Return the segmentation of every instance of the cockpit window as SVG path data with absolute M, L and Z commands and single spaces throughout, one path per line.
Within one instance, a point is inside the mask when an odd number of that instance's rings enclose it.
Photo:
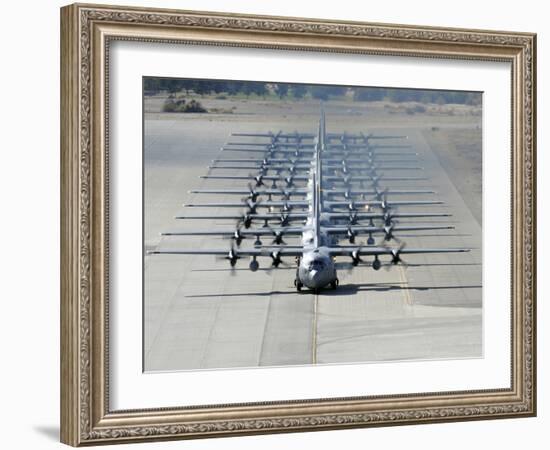
M 324 268 L 324 263 L 320 260 L 314 260 L 310 263 L 309 268 L 309 270 L 320 270 Z

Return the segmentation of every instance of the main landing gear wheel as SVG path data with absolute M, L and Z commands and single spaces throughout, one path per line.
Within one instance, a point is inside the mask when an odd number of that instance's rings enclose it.
M 332 282 L 330 284 L 331 288 L 334 290 L 338 287 L 339 283 L 339 279 L 337 278 Z
M 303 286 L 303 285 L 299 279 L 295 279 L 294 282 L 294 284 L 298 292 L 300 292 Z

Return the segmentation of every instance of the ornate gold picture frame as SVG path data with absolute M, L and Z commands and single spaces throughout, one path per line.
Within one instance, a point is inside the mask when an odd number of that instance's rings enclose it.
M 61 413 L 61 441 L 72 446 L 174 439 L 180 439 L 392 425 L 534 416 L 536 412 L 536 156 L 536 35 L 528 33 L 423 27 L 279 17 L 74 4 L 61 9 Z M 110 405 L 109 366 L 109 182 L 109 47 L 117 41 L 285 50 L 457 60 L 507 62 L 511 67 L 511 185 L 498 188 L 511 191 L 511 327 L 510 386 L 506 388 L 444 392 L 411 393 L 381 396 L 366 396 L 359 392 L 354 397 L 298 400 L 243 402 L 202 406 L 187 404 L 135 410 L 114 410 Z

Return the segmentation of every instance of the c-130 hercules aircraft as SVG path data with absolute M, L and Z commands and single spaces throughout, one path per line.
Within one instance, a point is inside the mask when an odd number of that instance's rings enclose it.
M 212 255 L 223 257 L 234 267 L 239 259 L 250 257 L 249 269 L 254 272 L 259 269 L 258 258 L 270 258 L 272 267 L 278 268 L 285 257 L 294 257 L 297 266 L 294 284 L 299 292 L 305 287 L 317 292 L 326 287 L 336 288 L 339 284 L 335 261 L 338 256 L 351 258 L 353 268 L 363 262 L 363 257 L 374 257 L 370 265 L 377 271 L 382 265 L 379 257 L 390 256 L 390 266 L 402 263 L 401 255 L 408 254 L 446 253 L 467 252 L 467 248 L 407 248 L 403 245 L 396 247 L 374 245 L 372 234 L 383 233 L 385 241 L 398 240 L 394 233 L 404 231 L 447 229 L 453 226 L 400 226 L 395 224 L 394 218 L 407 217 L 427 217 L 450 216 L 445 213 L 396 213 L 391 210 L 392 206 L 436 204 L 443 203 L 436 201 L 387 201 L 387 194 L 426 194 L 432 191 L 379 189 L 379 180 L 414 180 L 423 178 L 405 177 L 386 177 L 378 175 L 372 161 L 380 160 L 370 143 L 370 139 L 400 138 L 405 136 L 385 136 L 334 134 L 326 134 L 325 115 L 322 110 L 317 134 L 272 134 L 240 133 L 235 136 L 268 137 L 272 141 L 259 149 L 228 147 L 221 150 L 252 152 L 262 152 L 263 160 L 219 160 L 215 162 L 246 162 L 259 169 L 258 175 L 242 176 L 204 176 L 200 178 L 240 179 L 253 181 L 257 184 L 241 190 L 196 190 L 192 193 L 248 195 L 241 203 L 222 203 L 188 204 L 187 207 L 244 207 L 249 209 L 244 215 L 177 216 L 176 219 L 239 219 L 242 225 L 233 230 L 168 231 L 160 234 L 164 236 L 207 235 L 232 237 L 237 245 L 227 249 L 154 249 L 147 254 L 195 255 Z M 338 244 L 338 236 L 346 236 L 353 245 L 358 234 L 368 234 L 367 246 Z M 283 235 L 301 235 L 301 246 L 287 246 L 282 239 Z M 256 237 L 253 248 L 240 248 L 241 241 L 249 237 Z M 264 246 L 260 240 L 261 236 L 274 236 L 273 245 Z M 260 228 L 250 228 L 257 219 L 266 223 Z M 269 208 L 269 212 L 261 214 L 256 212 L 259 207 Z M 271 180 L 271 188 L 256 189 Z M 277 220 L 280 226 L 273 228 L 267 224 Z M 275 170 L 277 175 L 266 176 L 267 170 Z M 305 186 L 295 186 L 294 181 L 305 181 Z M 293 196 L 305 197 L 305 200 L 289 200 Z M 406 169 L 390 165 L 386 170 Z M 300 226 L 289 225 L 294 221 L 303 221 Z M 305 171 L 306 175 L 294 175 L 297 170 Z M 354 170 L 344 170 L 351 161 Z M 373 186 L 367 189 L 363 185 L 367 180 Z M 374 200 L 364 200 L 366 195 L 374 195 Z M 376 226 L 374 220 L 382 220 L 384 225 Z M 362 220 L 369 220 L 369 225 L 357 224 Z M 289 177 L 281 176 L 283 171 L 290 172 Z M 342 196 L 344 200 L 333 200 L 334 196 Z M 388 155 L 399 156 L 403 153 L 384 153 Z M 289 153 L 299 159 L 287 159 Z M 272 200 L 272 196 L 281 196 L 281 200 Z M 373 212 L 372 208 L 380 208 L 382 212 Z M 310 145 L 301 142 L 314 139 Z M 257 200 L 266 195 L 268 200 Z M 360 187 L 352 186 L 358 180 Z M 286 183 L 282 189 L 277 183 Z M 330 142 L 339 139 L 337 145 Z M 344 188 L 336 187 L 343 182 Z M 279 153 L 284 157 L 275 158 Z M 244 146 L 249 143 L 237 143 Z

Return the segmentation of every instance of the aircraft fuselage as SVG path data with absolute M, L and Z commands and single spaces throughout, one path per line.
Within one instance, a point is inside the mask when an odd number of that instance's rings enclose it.
M 323 288 L 330 285 L 335 288 L 338 283 L 336 270 L 334 262 L 326 247 L 319 247 L 309 250 L 305 250 L 299 264 L 297 271 L 297 278 L 296 282 L 298 288 L 298 283 L 315 290 Z
M 298 266 L 295 284 L 298 289 L 304 286 L 311 289 L 316 290 L 329 286 L 336 288 L 338 284 L 337 272 L 335 266 L 333 258 L 330 254 L 326 245 L 330 245 L 334 240 L 324 233 L 319 226 L 323 221 L 322 215 L 319 210 L 319 202 L 316 207 L 310 207 L 309 212 L 310 214 L 306 221 L 301 241 L 304 250 Z M 312 191 L 316 188 L 313 179 L 308 185 Z M 316 201 L 315 195 L 309 195 L 312 203 Z

